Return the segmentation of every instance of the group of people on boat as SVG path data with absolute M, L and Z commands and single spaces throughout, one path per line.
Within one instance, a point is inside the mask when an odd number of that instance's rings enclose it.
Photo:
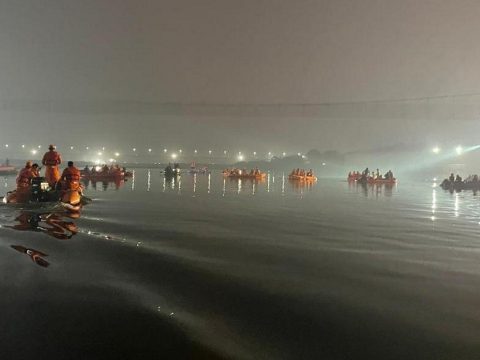
M 392 171 L 388 170 L 385 174 L 381 174 L 378 168 L 374 171 L 370 171 L 368 167 L 361 172 L 357 171 L 350 171 L 348 174 L 348 181 L 371 182 L 394 182 L 395 178 Z
M 101 166 L 92 166 L 90 169 L 88 165 L 82 170 L 82 174 L 88 177 L 119 177 L 124 176 L 127 172 L 125 167 L 121 167 L 117 164 L 110 165 L 105 164 Z
M 444 189 L 454 189 L 458 190 L 469 189 L 480 189 L 480 183 L 478 174 L 469 175 L 467 178 L 463 179 L 459 174 L 455 175 L 452 172 L 449 177 L 443 180 L 443 182 L 439 185 Z
M 79 169 L 74 165 L 73 161 L 68 161 L 66 168 L 60 173 L 59 165 L 62 163 L 61 155 L 56 151 L 56 147 L 53 144 L 49 146 L 49 151 L 45 153 L 42 159 L 42 163 L 45 167 L 45 178 L 41 178 L 39 165 L 30 160 L 26 162 L 25 167 L 20 170 L 16 179 L 16 191 L 10 193 L 9 198 L 7 195 L 7 201 L 12 202 L 25 202 L 29 201 L 32 194 L 32 185 L 40 180 L 44 180 L 48 188 L 43 190 L 48 191 L 58 191 L 61 198 L 66 193 L 78 193 L 74 197 L 79 201 L 82 194 L 82 187 L 80 181 L 81 174 Z
M 307 170 L 303 169 L 296 168 L 298 169 L 293 169 L 289 176 L 309 177 L 313 177 L 314 175 L 314 174 L 312 169 Z
M 180 166 L 178 163 L 174 163 L 172 167 L 172 165 L 170 162 L 164 170 L 164 176 L 167 178 L 173 178 L 178 176 L 179 174 L 180 176 Z
M 226 176 L 231 177 L 261 177 L 265 175 L 266 174 L 262 173 L 257 167 L 253 169 L 252 168 L 249 172 L 246 168 L 242 169 L 237 168 L 229 169 L 228 168 L 223 170 L 223 174 Z

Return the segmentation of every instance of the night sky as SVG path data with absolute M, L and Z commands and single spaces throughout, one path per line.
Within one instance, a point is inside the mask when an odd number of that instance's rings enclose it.
M 429 146 L 440 141 L 473 142 L 479 129 L 480 96 L 462 96 L 480 93 L 479 59 L 480 5 L 477 1 L 414 1 L 374 0 L 354 1 L 195 0 L 149 1 L 52 0 L 4 1 L 0 1 L 0 143 L 49 143 L 98 146 L 104 144 L 111 148 L 150 146 L 156 149 L 165 147 L 297 152 L 313 148 L 338 150 L 382 147 L 394 142 L 424 142 Z M 447 124 L 460 121 L 465 125 L 453 133 Z

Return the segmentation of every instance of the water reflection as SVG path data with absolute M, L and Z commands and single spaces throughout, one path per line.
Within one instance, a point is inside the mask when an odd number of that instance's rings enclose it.
M 61 240 L 68 240 L 78 233 L 78 226 L 71 220 L 80 218 L 80 213 L 60 212 L 35 212 L 22 210 L 14 220 L 18 222 L 17 224 L 5 227 L 20 231 L 29 231 L 40 232 Z
M 397 184 L 374 184 L 362 183 L 354 181 L 349 181 L 348 186 L 351 191 L 360 192 L 366 197 L 377 197 L 381 196 L 390 197 L 393 195 L 393 191 L 397 188 Z
M 106 191 L 110 188 L 112 188 L 116 190 L 118 190 L 124 185 L 125 181 L 126 180 L 120 179 L 103 180 L 101 181 L 93 180 L 85 178 L 82 178 L 81 181 L 83 185 L 85 190 L 91 189 L 94 190 L 99 190 Z M 133 191 L 134 182 L 132 184 L 132 189 Z
M 163 192 L 170 191 L 175 191 L 179 194 L 181 193 L 181 189 L 182 181 L 180 176 L 176 177 L 164 177 L 163 180 Z
M 16 224 L 12 225 L 7 225 L 4 227 L 19 231 L 31 231 L 45 234 L 59 240 L 69 240 L 79 232 L 78 227 L 73 220 L 80 217 L 80 213 L 60 212 L 54 212 L 48 211 L 40 212 L 21 210 L 15 218 Z M 11 247 L 21 253 L 28 255 L 33 262 L 42 267 L 47 267 L 51 264 L 43 258 L 48 255 L 39 250 L 28 248 L 22 245 L 11 245 Z
M 11 247 L 21 253 L 28 255 L 33 262 L 42 267 L 47 267 L 51 264 L 47 261 L 46 260 L 42 258 L 49 255 L 34 249 L 26 248 L 24 246 L 18 245 L 11 245 Z

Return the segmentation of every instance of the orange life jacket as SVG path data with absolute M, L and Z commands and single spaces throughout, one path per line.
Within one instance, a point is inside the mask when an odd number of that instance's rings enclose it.
M 81 174 L 79 169 L 73 166 L 69 167 L 68 167 L 63 171 L 62 176 L 61 178 L 66 180 L 68 182 L 76 182 L 80 181 L 80 178 Z
M 66 189 L 77 190 L 80 186 L 80 180 L 81 174 L 79 169 L 73 166 L 69 167 L 67 167 L 63 172 L 61 178 L 63 180 L 65 180 L 65 187 Z
M 61 157 L 59 153 L 55 151 L 52 150 L 45 153 L 43 157 L 42 162 L 43 165 L 52 166 L 56 166 L 60 164 L 61 162 Z
M 31 168 L 23 168 L 19 173 L 16 180 L 17 186 L 18 187 L 28 187 L 30 184 L 31 178 L 33 177 L 32 170 Z

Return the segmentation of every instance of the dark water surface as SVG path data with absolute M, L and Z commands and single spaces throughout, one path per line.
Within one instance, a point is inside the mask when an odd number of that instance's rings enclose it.
M 27 210 L 5 205 L 0 208 L 0 310 L 0 355 L 2 359 L 89 359 L 104 358 L 135 359 L 187 358 L 290 359 L 473 359 L 480 357 L 480 197 L 470 192 L 455 194 L 446 193 L 426 182 L 401 182 L 395 187 L 362 187 L 331 179 L 322 180 L 310 187 L 295 186 L 277 174 L 260 183 L 224 180 L 220 173 L 199 176 L 184 175 L 179 182 L 166 183 L 158 170 L 136 170 L 134 179 L 123 184 L 89 185 L 86 192 L 95 201 L 84 208 L 79 219 L 52 213 L 51 207 Z M 12 245 L 37 250 L 49 256 L 39 256 L 50 264 L 34 262 L 20 247 L 13 249 Z M 14 187 L 14 178 L 6 178 L 1 184 L 5 192 Z

